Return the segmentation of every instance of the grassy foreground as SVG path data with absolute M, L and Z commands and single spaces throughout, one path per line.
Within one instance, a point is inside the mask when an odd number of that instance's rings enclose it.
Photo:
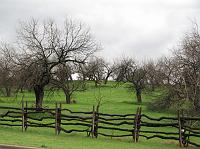
M 106 137 L 99 137 L 98 139 L 94 139 L 86 137 L 86 134 L 76 134 L 78 133 L 66 134 L 62 133 L 58 136 L 55 135 L 53 129 L 43 128 L 28 128 L 28 131 L 24 133 L 21 132 L 21 128 L 17 127 L 13 128 L 9 127 L 0 126 L 0 144 L 11 144 L 29 146 L 42 148 L 57 149 L 65 149 L 63 148 L 72 149 L 98 149 L 102 148 L 117 149 L 123 148 L 128 149 L 150 149 L 148 148 L 157 149 L 174 149 L 178 148 L 178 141 L 169 141 L 158 139 L 148 140 L 141 138 L 139 143 L 133 143 L 132 138 L 118 139 L 114 139 Z M 100 111 L 104 113 L 116 113 L 120 114 L 131 113 L 135 113 L 136 109 L 138 106 L 135 101 L 135 96 L 133 92 L 128 92 L 127 85 L 125 84 L 118 86 L 111 82 L 109 84 L 100 88 L 94 88 L 92 83 L 88 83 L 88 90 L 84 92 L 76 92 L 73 98 L 78 103 L 69 105 L 63 105 L 64 108 L 68 108 L 74 111 L 91 111 L 93 105 L 97 105 L 96 104 L 100 98 L 102 100 L 100 110 Z M 147 107 L 146 109 L 147 104 L 156 98 L 162 93 L 158 89 L 157 91 L 150 93 L 143 94 L 143 104 L 141 105 L 143 109 L 143 113 L 147 114 L 153 117 L 166 116 L 172 115 L 169 113 L 159 113 L 148 111 Z M 51 107 L 55 107 L 55 101 L 59 101 L 63 102 L 65 98 L 62 92 L 58 92 L 53 95 L 44 98 L 44 106 Z M 16 97 L 9 98 L 1 97 L 0 102 L 1 106 L 15 106 L 20 107 L 20 102 L 22 94 L 20 94 Z M 24 100 L 33 101 L 32 105 L 29 104 L 29 106 L 34 106 L 34 94 L 27 91 L 24 95 Z M 188 148 L 194 148 L 193 146 Z
M 84 135 L 78 134 L 64 134 L 62 133 L 58 136 L 54 135 L 54 131 L 52 130 L 47 131 L 49 130 L 44 131 L 44 129 L 29 129 L 26 133 L 22 133 L 20 128 L 16 128 L 1 127 L 0 130 L 0 143 L 5 144 L 11 144 L 35 147 L 53 149 L 106 149 L 119 149 L 123 148 L 128 149 L 150 149 L 148 148 L 157 149 L 174 149 L 179 148 L 177 142 L 172 141 L 148 140 L 141 139 L 141 141 L 136 144 L 132 142 L 132 140 L 115 139 L 107 138 L 99 137 L 101 138 L 95 139 L 89 138 Z

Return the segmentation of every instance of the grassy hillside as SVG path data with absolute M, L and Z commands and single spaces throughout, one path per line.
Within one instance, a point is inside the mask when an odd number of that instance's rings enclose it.
M 20 127 L 13 128 L 0 126 L 0 143 L 5 144 L 12 144 L 30 146 L 53 149 L 61 149 L 65 148 L 70 149 L 86 149 L 110 148 L 108 149 L 116 148 L 114 149 L 122 148 L 147 149 L 151 148 L 154 149 L 158 149 L 162 148 L 171 149 L 179 148 L 178 146 L 178 142 L 174 141 L 167 141 L 158 139 L 148 140 L 141 138 L 138 144 L 133 143 L 132 138 L 120 139 L 114 139 L 106 137 L 99 137 L 98 139 L 94 139 L 86 137 L 86 134 L 76 134 L 78 133 L 66 134 L 62 133 L 58 136 L 56 136 L 53 129 L 43 128 L 28 128 L 28 131 L 26 133 L 22 133 Z M 97 88 L 94 88 L 93 83 L 89 82 L 87 91 L 81 92 L 76 92 L 72 98 L 78 103 L 69 105 L 65 104 L 63 106 L 64 108 L 68 108 L 74 111 L 91 111 L 93 105 L 96 105 L 101 98 L 101 104 L 100 111 L 104 113 L 119 113 L 117 114 L 135 113 L 136 109 L 139 105 L 134 101 L 136 101 L 134 92 L 128 91 L 127 84 L 116 85 L 116 84 L 110 81 L 108 85 Z M 1 106 L 14 106 L 19 107 L 21 106 L 20 101 L 24 94 L 24 100 L 30 101 L 29 106 L 34 106 L 34 94 L 30 92 L 25 92 L 17 95 L 19 96 L 9 98 L 1 97 L 0 100 Z M 143 94 L 143 99 L 142 108 L 142 112 L 149 115 L 153 117 L 164 116 L 168 116 L 173 115 L 167 112 L 164 113 L 160 113 L 148 111 L 147 107 L 146 109 L 147 104 L 161 95 L 161 90 L 157 90 L 150 93 Z M 65 99 L 64 95 L 60 90 L 52 95 L 45 96 L 44 102 L 44 106 L 49 107 L 55 107 L 55 101 L 64 103 Z

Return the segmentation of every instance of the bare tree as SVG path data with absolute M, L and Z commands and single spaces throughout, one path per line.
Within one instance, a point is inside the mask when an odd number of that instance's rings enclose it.
M 88 71 L 85 66 L 87 64 L 80 64 L 77 66 L 77 70 L 78 80 L 81 80 L 82 82 L 81 90 L 82 88 L 82 90 L 86 90 L 86 82 L 88 78 L 87 77 L 89 72 Z
M 172 85 L 177 82 L 175 81 L 177 80 L 174 73 L 176 72 L 180 72 L 179 71 L 178 69 L 177 71 L 178 65 L 176 58 L 172 57 L 163 57 L 159 59 L 157 63 L 157 72 L 159 73 L 158 78 L 159 79 L 161 84 L 166 85 Z
M 13 58 L 15 55 L 13 47 L 3 42 L 0 48 L 0 84 L 2 91 L 7 97 L 11 96 L 12 88 L 16 85 L 15 83 L 16 75 L 15 71 L 16 67 L 11 58 Z
M 96 58 L 91 58 L 84 66 L 84 73 L 86 76 L 88 80 L 90 80 L 94 81 L 95 85 L 96 88 L 103 80 L 104 74 L 105 68 L 104 70 L 105 62 L 102 58 L 100 58 L 94 57 Z
M 104 84 L 107 84 L 109 77 L 111 77 L 114 73 L 117 68 L 116 67 L 115 63 L 112 64 L 107 62 L 104 62 L 103 66 L 104 64 L 104 67 L 105 71 L 104 69 L 105 73 L 104 71 Z
M 142 102 L 142 96 L 141 98 L 142 92 L 142 91 L 145 87 L 146 81 L 146 75 L 147 71 L 146 71 L 145 67 L 137 65 L 133 59 L 123 59 L 119 65 L 118 66 L 118 72 L 116 76 L 116 80 L 119 81 L 129 82 L 132 83 L 133 87 L 135 90 L 136 95 L 137 99 L 137 102 L 140 103 Z
M 146 76 L 147 80 L 147 83 L 150 87 L 151 91 L 154 91 L 156 87 L 160 85 L 161 84 L 160 81 L 159 77 L 160 79 L 160 74 L 158 70 L 157 69 L 156 63 L 154 61 L 150 60 L 151 61 L 148 61 L 144 67 L 145 67 L 147 72 Z
M 180 79 L 182 79 L 182 86 L 185 96 L 185 98 L 192 102 L 194 107 L 195 111 L 200 111 L 200 36 L 198 28 L 198 26 L 196 25 L 191 33 L 188 33 L 184 39 L 183 39 L 181 47 L 177 50 L 176 50 L 174 54 L 178 62 L 179 66 L 179 70 L 181 70 L 181 74 Z
M 82 85 L 83 81 L 75 78 L 73 78 L 73 76 L 76 72 L 75 68 L 77 67 L 72 64 L 61 64 L 59 65 L 58 65 L 56 70 L 54 74 L 52 80 L 51 78 L 50 84 L 51 84 L 53 88 L 62 89 L 65 95 L 66 99 L 66 103 L 69 104 L 71 103 L 71 97 L 75 90 L 76 92 Z
M 136 69 L 132 72 L 128 73 L 127 76 L 126 75 L 128 81 L 132 83 L 134 88 L 136 92 L 137 101 L 138 103 L 142 103 L 142 99 L 141 94 L 142 96 L 142 91 L 145 87 L 146 80 L 145 76 L 146 78 L 146 72 L 147 72 L 144 67 L 136 67 Z
M 164 88 L 165 91 L 163 95 L 163 99 L 161 101 L 157 101 L 158 103 L 156 104 L 155 102 L 154 104 L 161 107 L 161 109 L 163 108 L 167 108 L 178 103 L 180 100 L 184 98 L 183 81 L 182 75 L 182 71 L 178 62 L 176 58 L 174 57 L 163 57 L 158 60 L 156 68 L 157 75 L 156 79 L 160 87 Z M 157 108 L 159 108 L 158 106 Z
M 118 82 L 124 82 L 128 81 L 126 79 L 126 73 L 128 72 L 129 68 L 130 67 L 134 67 L 135 65 L 135 61 L 133 59 L 129 59 L 125 58 L 127 59 L 118 60 L 118 62 L 115 62 L 116 71 L 114 72 L 113 76 L 114 80 L 116 80 Z
M 160 73 L 159 78 L 162 83 L 165 87 L 166 90 L 167 88 L 168 93 L 166 98 L 167 100 L 166 104 L 176 104 L 174 103 L 183 104 L 185 101 L 193 104 L 193 108 L 189 110 L 197 111 L 196 112 L 200 110 L 200 76 L 200 36 L 198 32 L 198 27 L 196 26 L 192 32 L 188 33 L 182 41 L 182 43 L 174 52 L 172 56 L 173 57 L 167 58 L 165 57 L 159 60 L 158 63 L 157 69 Z
M 19 30 L 18 31 L 18 36 L 21 54 L 20 52 L 21 57 L 18 62 L 18 64 L 23 66 L 27 73 L 25 81 L 30 82 L 29 84 L 33 87 L 35 93 L 36 99 L 36 108 L 38 109 L 42 108 L 42 104 L 43 100 L 45 86 L 49 83 L 52 76 L 53 69 L 58 65 L 62 63 L 82 63 L 92 54 L 97 50 L 97 44 L 93 41 L 88 29 L 81 24 L 79 24 L 71 20 L 66 19 L 64 26 L 59 28 L 57 24 L 53 21 L 47 21 L 42 24 L 37 21 L 33 19 L 29 22 L 22 22 Z

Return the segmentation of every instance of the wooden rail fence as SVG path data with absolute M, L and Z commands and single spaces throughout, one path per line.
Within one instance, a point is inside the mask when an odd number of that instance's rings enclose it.
M 184 116 L 183 111 L 178 111 L 177 117 L 165 117 L 153 118 L 147 115 L 143 114 L 141 107 L 138 107 L 135 114 L 107 114 L 99 112 L 99 106 L 93 106 L 92 110 L 88 112 L 75 112 L 68 109 L 63 108 L 61 103 L 56 103 L 55 108 L 48 108 L 42 109 L 38 111 L 34 108 L 29 108 L 28 103 L 23 101 L 21 108 L 11 107 L 0 107 L 1 114 L 0 115 L 0 125 L 9 126 L 13 126 L 22 127 L 22 131 L 25 132 L 30 127 L 42 127 L 51 128 L 55 129 L 55 134 L 59 135 L 61 131 L 66 133 L 79 132 L 86 132 L 87 136 L 91 136 L 93 138 L 97 138 L 99 135 L 107 137 L 132 137 L 135 143 L 139 141 L 139 137 L 143 137 L 147 139 L 151 139 L 155 138 L 175 140 L 179 143 L 180 147 L 186 147 L 189 145 L 200 147 L 200 143 L 196 143 L 200 136 L 200 127 L 198 122 L 200 122 L 200 117 L 190 117 Z M 190 125 L 195 121 L 197 126 Z

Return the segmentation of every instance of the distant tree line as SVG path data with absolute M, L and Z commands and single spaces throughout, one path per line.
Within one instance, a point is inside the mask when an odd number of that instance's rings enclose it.
M 86 90 L 86 81 L 90 80 L 94 82 L 94 86 L 97 87 L 103 84 L 107 84 L 108 80 L 111 79 L 117 82 L 129 82 L 136 95 L 137 102 L 142 104 L 142 93 L 145 88 L 153 91 L 157 88 L 163 88 L 166 92 L 165 97 L 157 103 L 154 103 L 164 108 L 167 108 L 175 102 L 184 103 L 189 103 L 191 109 L 195 111 L 200 111 L 200 36 L 198 28 L 198 25 L 195 25 L 191 32 L 187 34 L 182 40 L 181 44 L 173 51 L 171 56 L 166 57 L 162 57 L 156 60 L 151 60 L 139 63 L 133 58 L 123 58 L 116 61 L 110 62 L 105 61 L 103 58 L 95 57 L 94 53 L 101 48 L 95 41 L 91 35 L 89 30 L 82 24 L 69 19 L 66 19 L 62 27 L 61 27 L 53 21 L 45 21 L 42 23 L 34 19 L 33 19 L 28 22 L 21 22 L 17 33 L 18 37 L 17 46 L 12 46 L 12 44 L 5 43 L 1 43 L 0 52 L 0 93 L 5 96 L 10 96 L 15 92 L 23 92 L 23 90 L 33 90 L 35 94 L 36 106 L 38 110 L 42 108 L 45 88 L 48 86 L 51 90 L 61 90 L 64 92 L 66 99 L 66 103 L 71 103 L 71 97 L 75 90 Z

